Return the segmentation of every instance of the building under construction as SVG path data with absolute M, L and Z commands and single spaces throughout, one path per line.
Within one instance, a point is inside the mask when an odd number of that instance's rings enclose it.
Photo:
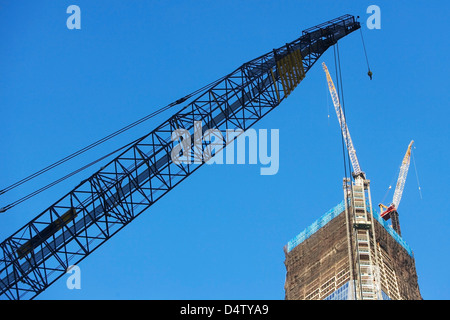
M 323 215 L 285 246 L 286 264 L 285 298 L 291 300 L 316 300 L 389 299 L 396 300 L 403 299 L 412 300 L 421 299 L 421 295 L 419 290 L 413 252 L 409 246 L 377 212 L 370 213 L 365 205 L 350 207 L 346 207 L 344 201 Z M 364 217 L 364 223 L 358 223 L 358 216 L 354 215 L 354 211 L 360 211 Z
M 291 300 L 413 300 L 422 299 L 419 289 L 413 252 L 401 236 L 399 219 L 397 210 L 405 183 L 410 161 L 412 141 L 409 145 L 401 165 L 392 203 L 389 207 L 381 204 L 379 213 L 373 209 L 369 181 L 361 170 L 335 87 L 325 64 L 322 64 L 327 76 L 327 80 L 353 170 L 353 179 L 343 178 L 344 200 L 326 213 L 288 243 L 285 247 L 285 265 L 287 271 L 285 285 L 285 298 Z

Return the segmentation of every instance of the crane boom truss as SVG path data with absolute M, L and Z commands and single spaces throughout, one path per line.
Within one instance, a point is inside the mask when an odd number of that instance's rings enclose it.
M 398 209 L 403 192 L 410 164 L 411 148 L 414 141 L 411 141 L 408 147 L 402 162 L 394 194 L 392 204 L 396 207 L 394 208 Z
M 353 175 L 356 176 L 360 175 L 362 173 L 353 143 L 350 134 L 343 111 L 341 105 L 339 101 L 339 97 L 330 74 L 327 67 L 323 61 L 322 65 L 324 70 L 326 74 L 327 82 L 329 90 L 337 116 L 345 144 L 346 144 L 350 159 L 353 169 Z
M 227 129 L 247 130 L 282 102 L 302 80 L 306 73 L 326 50 L 344 36 L 360 28 L 360 24 L 350 15 L 345 15 L 304 31 L 301 37 L 283 46 L 244 64 L 231 73 L 217 81 L 213 86 L 201 94 L 151 132 L 141 138 L 102 168 L 80 184 L 0 244 L 0 297 L 10 299 L 34 298 L 66 273 L 69 266 L 80 262 L 201 166 L 204 162 L 174 163 L 170 155 L 175 143 L 171 138 L 172 131 L 183 129 L 193 134 L 197 122 L 201 124 L 203 132 L 209 129 L 217 129 L 224 133 Z M 194 154 L 198 146 L 192 143 L 191 147 Z M 205 142 L 200 147 L 205 149 Z

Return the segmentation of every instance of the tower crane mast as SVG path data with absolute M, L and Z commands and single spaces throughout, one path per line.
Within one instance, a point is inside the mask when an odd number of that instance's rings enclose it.
M 355 280 L 355 291 L 357 299 L 368 300 L 379 299 L 381 295 L 380 290 L 380 284 L 376 275 L 376 262 L 368 252 L 372 250 L 372 245 L 376 243 L 375 229 L 369 214 L 372 210 L 372 204 L 370 190 L 370 181 L 366 179 L 365 174 L 361 169 L 349 131 L 343 110 L 339 101 L 338 94 L 327 67 L 323 61 L 322 65 L 325 72 L 329 89 L 340 126 L 343 139 L 346 145 L 349 156 L 353 169 L 353 174 L 354 181 L 345 176 L 343 186 L 344 190 L 345 212 L 346 221 L 353 224 L 352 236 L 349 240 L 350 246 L 354 246 L 355 250 L 354 258 L 349 258 L 354 267 L 350 277 Z M 377 249 L 375 245 L 373 248 L 376 257 Z
M 203 132 L 214 128 L 224 133 L 229 129 L 246 130 L 260 120 L 287 98 L 314 64 L 328 48 L 347 35 L 360 28 L 360 24 L 352 15 L 345 15 L 303 31 L 299 38 L 243 64 L 234 71 L 218 80 L 196 97 L 186 101 L 186 105 L 155 129 L 132 144 L 119 155 L 42 212 L 12 235 L 0 242 L 0 298 L 13 299 L 34 298 L 66 273 L 69 267 L 82 261 L 124 227 L 199 168 L 205 162 L 175 163 L 171 158 L 171 152 L 177 141 L 172 141 L 171 134 L 178 129 L 187 130 L 193 137 L 197 122 L 201 123 Z M 192 141 L 190 154 L 197 154 L 198 145 Z M 208 147 L 203 141 L 200 148 Z

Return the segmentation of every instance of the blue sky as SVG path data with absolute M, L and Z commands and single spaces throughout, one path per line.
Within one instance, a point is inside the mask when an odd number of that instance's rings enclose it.
M 347 13 L 359 15 L 374 79 L 369 80 L 359 31 L 341 40 L 340 51 L 347 120 L 361 166 L 371 181 L 373 204 L 381 203 L 389 185 L 393 184 L 408 143 L 415 139 L 414 155 L 399 210 L 403 236 L 414 251 L 421 292 L 424 299 L 448 299 L 450 295 L 448 225 L 450 207 L 448 197 L 449 120 L 447 79 L 449 45 L 447 37 L 449 4 L 443 1 L 232 1 L 44 1 L 24 3 L 0 0 L 0 106 L 0 188 L 10 184 L 230 72 L 243 63 L 299 37 L 302 30 Z M 256 129 L 278 129 L 280 133 L 280 168 L 275 176 L 260 176 L 259 165 L 240 165 L 204 166 L 81 263 L 81 290 L 67 290 L 65 276 L 40 295 L 38 299 L 284 299 L 285 268 L 283 246 L 322 214 L 342 200 L 343 162 L 339 127 L 327 90 L 324 72 L 319 63 L 309 71 L 305 80 L 277 109 L 258 123 Z M 171 115 L 171 110 L 38 179 L 0 197 L 2 206 L 150 131 Z M 0 239 L 6 238 L 66 193 L 91 172 L 89 170 L 0 215 Z M 68 30 L 66 8 L 73 3 L 81 8 L 81 30 Z M 381 30 L 368 30 L 366 8 L 373 3 L 381 8 Z M 330 49 L 320 60 L 334 70 L 333 54 Z M 418 192 L 417 171 L 423 196 Z M 384 201 L 392 200 L 392 191 Z

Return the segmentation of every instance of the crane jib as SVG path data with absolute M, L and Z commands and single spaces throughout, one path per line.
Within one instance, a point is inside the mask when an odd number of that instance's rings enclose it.
M 170 153 L 163 153 L 161 157 L 154 163 L 150 165 L 142 172 L 137 175 L 133 183 L 126 183 L 123 187 L 117 188 L 116 192 L 112 193 L 109 197 L 105 197 L 102 203 L 86 214 L 85 219 L 76 221 L 73 226 L 66 226 L 64 231 L 40 250 L 33 255 L 33 262 L 36 263 L 45 259 L 46 256 L 57 250 L 64 242 L 68 242 L 75 234 L 80 233 L 85 229 L 91 226 L 108 212 L 108 208 L 113 208 L 128 194 L 132 192 L 133 188 L 132 184 L 141 185 L 146 182 L 153 173 L 161 171 L 166 166 L 170 163 Z M 44 240 L 51 236 L 47 231 L 43 231 L 33 238 L 42 239 L 39 241 L 36 240 L 27 242 L 16 251 L 20 259 L 44 242 Z M 232 114 L 240 107 L 240 101 L 236 101 L 228 107 L 226 111 L 217 115 L 213 120 L 203 126 L 204 132 L 209 128 L 214 128 L 213 124 L 222 122 L 225 118 L 225 114 Z M 26 271 L 34 266 L 26 260 L 21 266 L 21 270 Z M 131 217 L 123 216 L 116 216 L 123 223 L 127 223 Z M 270 83 L 267 79 L 257 86 L 261 87 Z M 141 161 L 136 170 L 145 164 L 145 161 Z M 244 100 L 242 100 L 245 104 L 247 95 L 244 95 Z M 12 281 L 12 275 L 6 279 Z M 149 155 L 145 155 L 148 162 L 149 160 Z M 112 184 L 109 189 L 116 187 Z M 0 281 L 0 288 L 3 286 Z M 113 215 L 109 214 L 110 218 Z M 29 244 L 32 243 L 33 247 Z
M 201 121 L 203 130 L 217 129 L 223 132 L 228 128 L 247 130 L 280 104 L 302 80 L 308 71 L 326 50 L 344 36 L 360 28 L 360 24 L 351 15 L 345 15 L 304 31 L 301 37 L 244 64 L 203 92 L 180 110 L 150 133 L 140 139 L 103 167 L 0 244 L 0 297 L 11 299 L 33 298 L 65 274 L 69 266 L 80 262 L 106 241 L 200 167 L 204 163 L 173 163 L 169 155 L 175 143 L 171 139 L 171 133 L 175 130 L 182 128 L 192 132 L 196 121 Z

